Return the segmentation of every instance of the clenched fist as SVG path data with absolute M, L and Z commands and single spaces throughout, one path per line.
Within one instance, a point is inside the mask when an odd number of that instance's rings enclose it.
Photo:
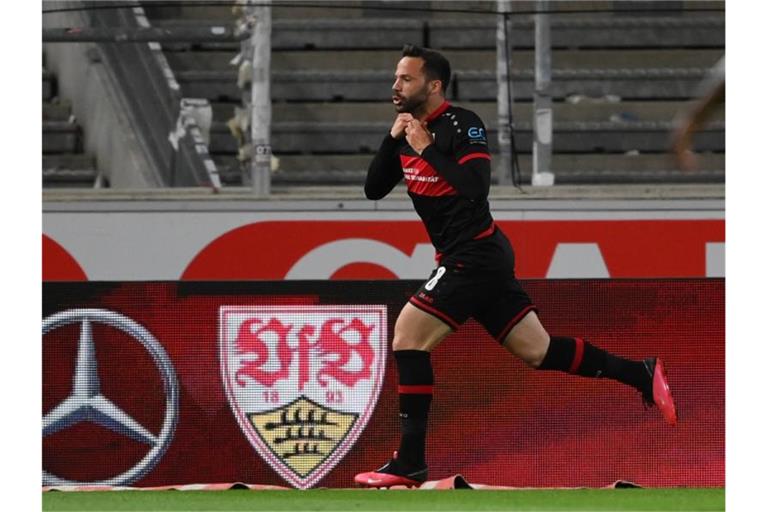
M 432 135 L 427 130 L 426 123 L 421 122 L 417 119 L 413 118 L 407 124 L 405 128 L 406 139 L 409 144 L 420 156 L 424 149 L 434 142 Z
M 398 139 L 403 137 L 405 133 L 405 129 L 407 124 L 415 118 L 409 113 L 402 113 L 397 116 L 391 129 L 390 134 L 393 138 Z

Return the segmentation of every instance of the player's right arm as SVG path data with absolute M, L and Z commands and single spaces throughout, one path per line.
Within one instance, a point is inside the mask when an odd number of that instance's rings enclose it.
M 380 147 L 369 166 L 364 189 L 367 199 L 377 200 L 386 196 L 403 178 L 403 174 L 398 152 L 398 148 L 405 133 L 405 127 L 412 118 L 411 114 L 399 114 L 395 120 L 389 134 L 383 140 Z

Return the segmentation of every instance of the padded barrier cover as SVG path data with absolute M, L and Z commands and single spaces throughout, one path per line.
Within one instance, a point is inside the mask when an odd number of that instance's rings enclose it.
M 724 279 L 678 279 L 674 280 L 531 280 L 522 282 L 541 311 L 542 322 L 553 335 L 579 335 L 612 352 L 634 358 L 657 354 L 665 359 L 680 418 L 678 427 L 668 427 L 656 410 L 644 410 L 638 393 L 613 381 L 593 380 L 552 372 L 535 372 L 510 356 L 472 320 L 446 339 L 433 355 L 436 383 L 427 452 L 431 479 L 437 480 L 460 473 L 468 481 L 493 486 L 536 487 L 600 487 L 622 478 L 644 486 L 723 486 L 725 482 L 725 450 Z M 45 283 L 43 289 L 43 317 L 78 308 L 101 308 L 119 313 L 146 328 L 165 349 L 178 377 L 180 394 L 178 424 L 166 453 L 140 480 L 121 484 L 148 487 L 218 482 L 257 482 L 264 485 L 294 486 L 257 452 L 241 428 L 227 398 L 220 362 L 220 306 L 335 306 L 385 305 L 388 345 L 398 311 L 420 283 L 413 281 L 344 282 L 279 282 Z M 95 321 L 91 328 L 101 392 L 154 435 L 160 431 L 166 401 L 161 377 L 146 350 L 126 333 Z M 92 423 L 81 422 L 43 437 L 43 470 L 82 484 L 106 479 L 132 468 L 148 450 L 147 445 Z M 398 442 L 396 372 L 389 347 L 380 395 L 372 404 L 370 419 L 346 455 L 323 466 L 324 475 L 311 487 L 351 487 L 354 474 L 376 468 L 390 457 Z M 43 336 L 43 417 L 71 394 L 82 323 L 77 322 L 54 329 Z M 320 406 L 340 409 L 340 399 L 353 400 L 344 387 L 331 383 L 334 390 Z M 277 359 L 274 344 L 269 349 L 272 360 L 263 368 L 274 372 Z M 313 320 L 298 315 L 293 329 Z M 305 391 L 319 384 L 310 378 Z

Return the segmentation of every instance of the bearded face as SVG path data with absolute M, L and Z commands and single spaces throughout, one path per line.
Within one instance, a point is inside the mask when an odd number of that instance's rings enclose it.
M 425 84 L 422 88 L 413 92 L 408 95 L 404 93 L 393 93 L 393 98 L 392 100 L 396 110 L 399 113 L 408 113 L 415 114 L 424 107 L 428 97 L 428 86 Z
M 423 71 L 423 60 L 419 58 L 409 57 L 403 57 L 398 63 L 395 77 L 395 81 L 392 87 L 392 102 L 395 108 L 398 113 L 410 113 L 416 116 L 424 109 L 430 94 L 429 82 Z

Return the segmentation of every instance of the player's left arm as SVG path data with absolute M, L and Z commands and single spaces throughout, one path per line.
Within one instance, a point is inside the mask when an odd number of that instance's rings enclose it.
M 479 117 L 473 113 L 466 111 L 456 116 L 456 132 L 452 144 L 453 155 L 448 155 L 439 151 L 435 144 L 428 145 L 420 155 L 461 194 L 471 199 L 475 199 L 488 196 L 491 178 L 491 159 L 488 147 L 485 127 Z

